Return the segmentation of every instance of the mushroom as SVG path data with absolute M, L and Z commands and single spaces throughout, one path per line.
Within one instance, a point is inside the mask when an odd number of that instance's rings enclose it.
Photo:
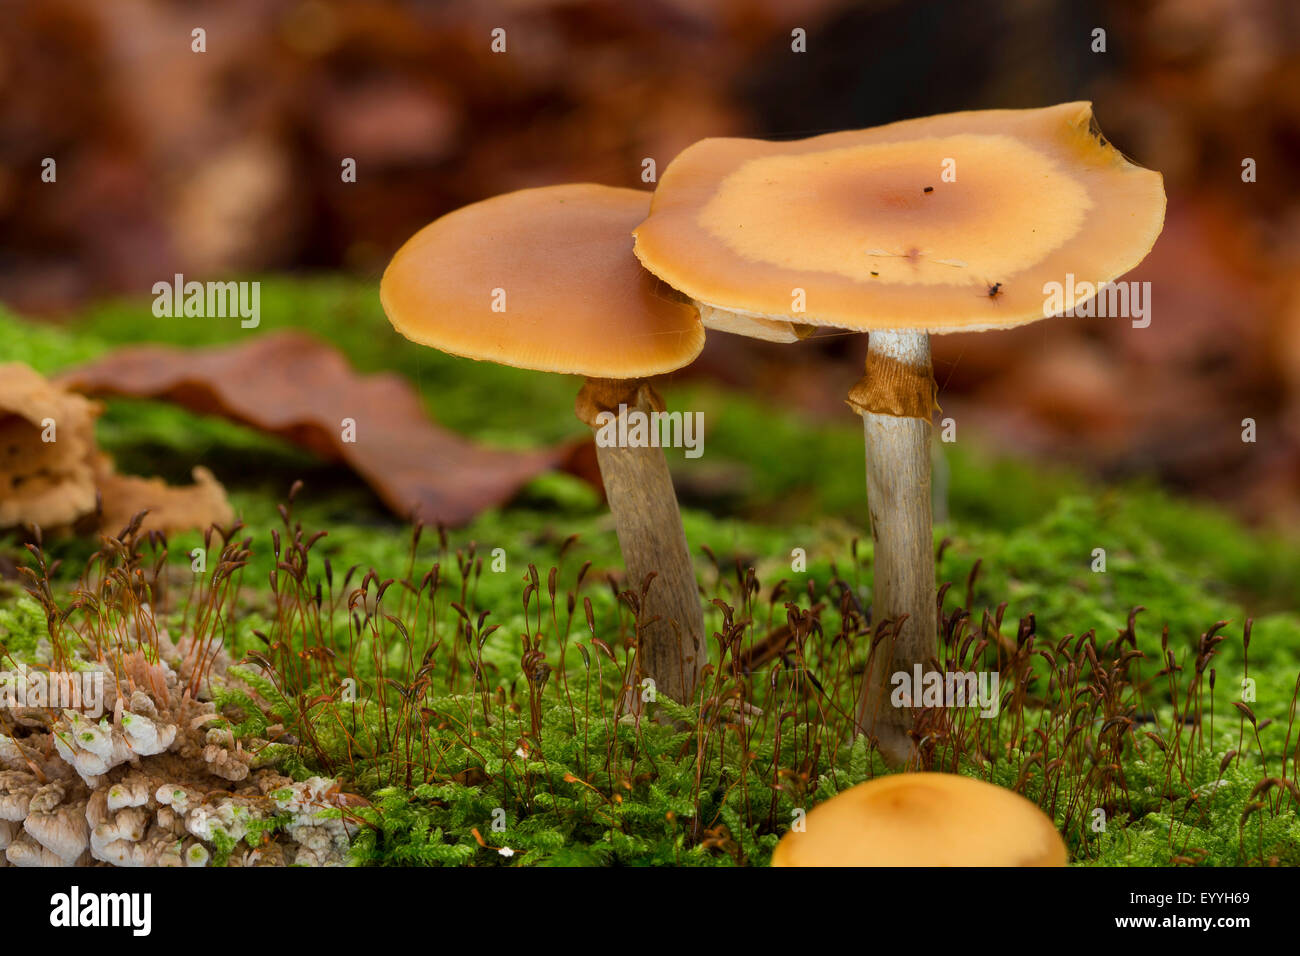
M 183 679 L 165 659 L 151 660 L 140 650 L 118 645 L 106 659 L 89 662 L 78 656 L 76 668 L 102 668 L 117 679 L 106 684 L 109 715 L 96 722 L 71 707 L 57 714 L 52 733 L 31 733 L 19 738 L 0 736 L 0 866 L 49 866 L 110 864 L 116 866 L 181 865 L 194 836 L 212 842 L 247 840 L 255 821 L 265 819 L 263 794 L 282 791 L 302 797 L 292 814 L 278 819 L 273 833 L 260 826 L 266 863 L 285 862 L 283 851 L 270 848 L 278 840 L 289 850 L 310 836 L 318 852 L 305 855 L 301 861 L 333 865 L 345 863 L 350 823 L 342 819 L 318 816 L 321 810 L 339 807 L 337 781 L 314 776 L 301 784 L 266 767 L 249 775 L 245 757 L 261 750 L 265 742 L 255 738 L 247 751 L 224 730 L 204 729 L 216 716 L 213 701 L 195 701 L 182 691 Z M 212 749 L 224 757 L 225 770 L 233 768 L 256 784 L 231 794 L 226 781 L 213 776 Z M 225 680 L 229 657 L 213 661 L 215 681 Z M 144 634 L 132 634 L 131 647 L 145 640 Z M 0 708 L 0 715 L 12 718 L 16 708 Z M 231 862 L 249 859 L 249 851 L 240 851 Z M 205 859 L 209 848 L 199 847 L 197 857 Z M 92 764 L 97 773 L 83 773 Z
M 112 812 L 125 808 L 144 806 L 149 803 L 150 789 L 148 778 L 133 772 L 117 782 L 106 793 L 106 810 Z M 96 820 L 95 823 L 103 821 Z
M 65 805 L 49 811 L 31 812 L 24 821 L 24 829 L 35 841 L 68 864 L 75 863 L 90 845 L 90 836 L 84 805 Z
M 1066 845 L 1050 818 L 1032 802 L 1015 792 L 983 781 L 949 773 L 897 773 L 859 784 L 819 805 L 807 814 L 802 831 L 791 830 L 780 840 L 772 859 L 771 866 L 1066 866 L 1068 859 Z
M 788 142 L 709 138 L 686 149 L 667 167 L 655 192 L 650 215 L 635 231 L 635 253 L 647 268 L 694 301 L 711 323 L 724 311 L 755 321 L 800 323 L 869 332 L 866 373 L 847 400 L 863 418 L 869 507 L 875 550 L 873 619 L 890 623 L 873 655 L 858 707 L 858 727 L 873 737 L 886 758 L 897 765 L 913 756 L 911 709 L 889 706 L 889 678 L 937 658 L 937 619 L 930 491 L 930 437 L 937 390 L 931 368 L 929 334 L 1006 329 L 1070 310 L 1143 259 L 1162 229 L 1165 201 L 1161 174 L 1135 166 L 1101 136 L 1088 103 L 1077 102 L 1039 109 L 954 113 Z
M 0 733 L 0 771 L 25 771 L 29 769 L 28 759 L 22 748 L 15 739 L 4 733 Z
M 136 845 L 143 839 L 150 826 L 150 815 L 146 807 L 128 807 L 104 816 L 102 820 L 94 823 L 90 836 L 90 845 L 93 857 L 98 860 L 120 866 L 135 865 L 131 861 L 137 858 L 140 852 Z
M 582 183 L 523 190 L 480 202 L 450 213 L 422 229 L 396 253 L 381 281 L 381 303 L 396 330 L 412 341 L 465 357 L 523 368 L 585 376 L 575 407 L 580 419 L 597 431 L 597 459 L 632 588 L 639 590 L 650 572 L 657 574 L 640 606 L 638 663 L 643 676 L 654 679 L 657 691 L 686 704 L 692 699 L 704 662 L 702 609 L 696 579 L 667 465 L 661 448 L 602 442 L 599 429 L 610 421 L 639 421 L 664 407 L 646 378 L 688 365 L 703 348 L 704 331 L 695 308 L 671 295 L 631 255 L 631 230 L 648 213 L 649 193 Z
M 0 820 L 20 822 L 29 814 L 31 801 L 42 787 L 35 775 L 28 772 L 14 770 L 12 771 L 0 771 Z
M 18 867 L 62 867 L 72 865 L 57 854 L 43 846 L 25 832 L 18 835 L 5 850 L 6 859 L 12 865 Z
M 172 745 L 178 728 L 173 724 L 156 723 L 153 719 L 143 714 L 124 710 L 120 720 L 122 730 L 131 751 L 138 756 L 146 756 L 164 752 Z M 138 691 L 133 697 L 133 707 L 137 696 L 145 696 Z M 148 705 L 153 708 L 152 700 Z M 156 717 L 156 707 L 154 713 Z
M 89 787 L 95 788 L 110 769 L 130 759 L 131 754 L 125 735 L 102 719 L 99 723 L 92 722 L 75 710 L 65 709 L 55 722 L 53 738 L 56 751 L 63 760 L 72 766 Z

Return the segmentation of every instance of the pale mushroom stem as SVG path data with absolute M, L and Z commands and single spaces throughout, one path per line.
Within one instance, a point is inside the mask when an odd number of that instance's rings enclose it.
M 850 395 L 849 402 L 863 414 L 868 500 L 874 548 L 872 623 L 890 622 L 874 654 L 863 686 L 858 713 L 858 729 L 873 737 L 888 762 L 902 765 L 913 756 L 915 747 L 908 733 L 912 724 L 910 707 L 895 707 L 891 701 L 891 676 L 906 672 L 910 684 L 917 663 L 926 671 L 937 656 L 937 618 L 931 506 L 931 419 L 935 394 L 928 335 L 922 332 L 870 332 L 866 375 Z
M 577 416 L 596 431 L 597 460 L 628 576 L 625 587 L 639 594 L 647 574 L 656 573 L 641 607 L 638 639 L 640 676 L 654 680 L 655 693 L 689 705 L 694 696 L 705 661 L 703 614 L 698 587 L 666 459 L 661 448 L 606 441 L 601 432 L 609 418 L 599 418 L 602 412 L 626 416 L 638 411 L 648 417 L 664 408 L 660 397 L 644 382 L 588 379 L 576 402 Z

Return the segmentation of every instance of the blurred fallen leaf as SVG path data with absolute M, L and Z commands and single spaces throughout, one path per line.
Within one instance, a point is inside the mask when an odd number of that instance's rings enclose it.
M 417 394 L 405 380 L 394 374 L 358 375 L 338 351 L 303 333 L 288 331 L 260 335 L 237 345 L 191 350 L 157 346 L 127 347 L 62 375 L 60 380 L 74 390 L 93 395 L 164 399 L 201 414 L 215 414 L 293 442 L 327 459 L 345 461 L 397 516 L 460 526 L 487 508 L 507 502 L 536 474 L 566 464 L 578 451 L 573 443 L 536 450 L 512 451 L 484 448 L 431 422 Z

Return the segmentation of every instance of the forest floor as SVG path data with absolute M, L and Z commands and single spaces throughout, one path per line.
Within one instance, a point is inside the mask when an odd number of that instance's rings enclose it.
M 560 471 L 537 476 L 515 500 L 445 534 L 427 528 L 418 541 L 347 468 L 246 428 L 152 401 L 110 400 L 97 431 L 121 470 L 186 482 L 194 465 L 208 466 L 225 486 L 252 550 L 224 619 L 226 649 L 248 681 L 225 704 L 257 698 L 284 730 L 277 760 L 291 776 L 331 775 L 369 802 L 356 811 L 356 862 L 417 864 L 764 864 L 798 811 L 887 768 L 849 729 L 869 624 L 871 545 L 865 526 L 861 432 L 854 416 L 816 422 L 724 388 L 669 379 L 659 387 L 670 408 L 704 412 L 705 447 L 698 461 L 669 453 L 706 602 L 714 667 L 702 710 L 659 704 L 678 724 L 614 718 L 633 617 L 607 579 L 621 567 L 613 526 L 596 489 Z M 1056 818 L 1076 863 L 1099 865 L 1300 865 L 1300 728 L 1294 725 L 1300 658 L 1300 543 L 1247 529 L 1225 513 L 1138 482 L 1106 487 L 1074 472 L 991 454 L 974 434 L 942 447 L 946 515 L 934 528 L 952 659 L 1001 672 L 1006 699 L 996 719 L 965 712 L 935 722 L 925 763 L 1015 787 Z M 491 446 L 532 448 L 582 436 L 572 408 L 578 380 L 455 359 L 391 334 L 371 286 L 333 279 L 262 282 L 262 327 L 252 332 L 229 320 L 155 318 L 141 302 L 101 305 L 70 323 L 35 325 L 0 312 L 5 357 L 52 374 L 130 342 L 202 347 L 292 326 L 333 344 L 362 372 L 397 371 L 413 382 L 437 422 Z M 0 581 L 0 640 L 17 660 L 37 653 L 45 615 L 12 574 Z M 98 544 L 66 537 L 46 541 L 53 590 L 70 589 Z M 287 552 L 300 524 L 304 539 L 324 530 L 291 583 L 271 544 L 276 528 Z M 203 536 L 189 532 L 168 541 L 169 573 L 183 576 Z M 183 588 L 172 588 L 174 604 L 154 609 L 181 627 L 194 619 Z M 15 540 L 2 545 L 10 569 L 31 559 Z M 276 509 L 301 479 L 288 523 Z M 339 679 L 351 677 L 357 697 L 339 696 Z M 381 581 L 408 582 L 383 598 Z M 326 597 L 305 611 L 321 581 Z M 305 652 L 328 646 L 330 662 Z

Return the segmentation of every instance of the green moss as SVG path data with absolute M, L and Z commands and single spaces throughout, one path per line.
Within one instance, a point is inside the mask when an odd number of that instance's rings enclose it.
M 229 861 L 230 856 L 238 844 L 236 840 L 222 828 L 214 825 L 211 829 L 211 842 L 214 848 L 211 861 L 213 866 L 225 867 Z
M 38 603 L 29 597 L 23 596 L 0 606 L 0 642 L 6 649 L 8 654 L 19 660 L 31 660 L 35 653 L 38 642 L 47 635 L 46 616 Z

